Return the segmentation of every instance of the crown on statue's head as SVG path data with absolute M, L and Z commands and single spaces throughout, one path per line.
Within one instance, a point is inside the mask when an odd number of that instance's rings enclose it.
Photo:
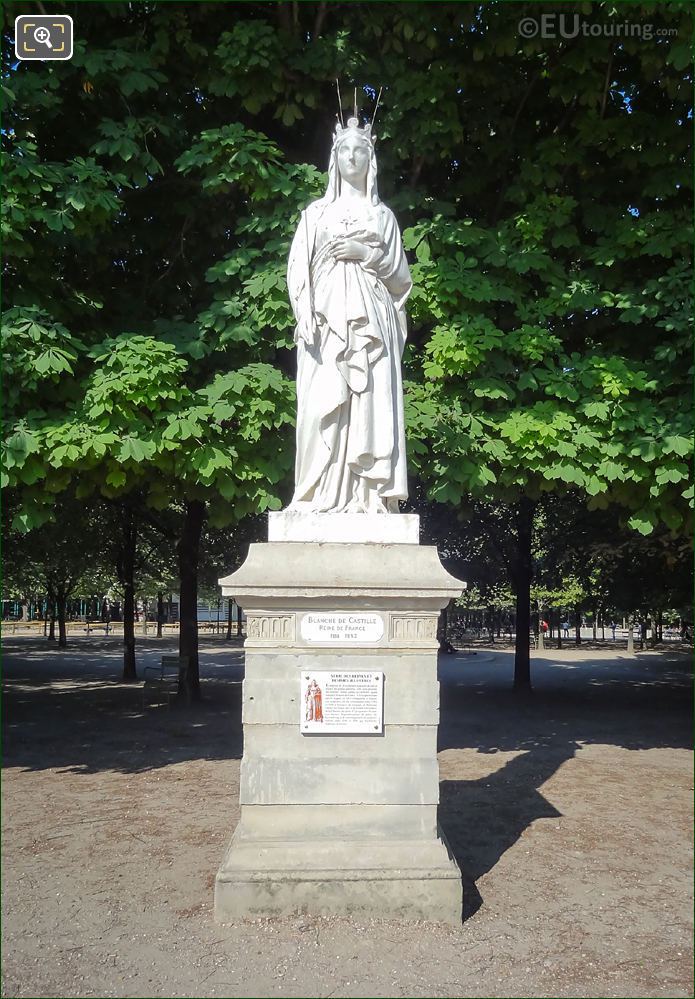
M 335 132 L 334 145 L 349 134 L 359 137 L 373 146 L 377 136 L 372 133 L 372 129 L 381 98 L 382 88 L 380 88 L 371 122 L 361 128 L 357 112 L 357 88 L 355 88 L 354 101 L 354 114 L 346 120 L 348 124 L 344 124 L 343 112 L 340 91 L 339 81 L 336 79 L 339 112 L 336 116 L 338 120 Z
M 344 127 L 337 121 L 335 132 L 335 141 L 346 137 L 351 134 L 362 139 L 368 143 L 373 144 L 377 137 L 372 134 L 372 123 L 368 123 L 362 128 L 357 117 L 350 117 Z

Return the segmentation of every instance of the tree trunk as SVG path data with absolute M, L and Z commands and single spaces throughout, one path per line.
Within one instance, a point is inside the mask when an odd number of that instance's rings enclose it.
M 47 639 L 49 641 L 55 641 L 56 639 L 55 629 L 56 621 L 56 608 L 55 593 L 51 586 L 47 592 L 47 612 L 49 624 Z
M 242 637 L 242 607 L 238 603 L 236 607 L 237 627 L 237 637 Z
M 594 604 L 593 609 L 593 622 L 592 626 L 593 634 L 593 641 L 596 642 L 597 640 L 597 621 L 598 609 L 596 604 Z
M 579 605 L 575 605 L 574 611 L 575 615 L 575 644 L 580 646 L 581 642 L 581 610 Z
M 133 511 L 128 507 L 124 507 L 122 520 L 121 581 L 124 590 L 123 613 L 123 639 L 124 645 L 123 682 L 133 682 L 137 680 L 135 648 L 135 582 L 134 578 L 137 536 L 137 527 Z
M 658 629 L 657 624 L 659 613 L 658 611 L 653 611 L 651 617 L 652 624 L 651 631 L 651 644 L 653 648 L 658 644 Z
M 441 610 L 438 622 L 437 631 L 437 637 L 440 652 L 447 652 L 449 647 L 448 638 L 448 605 Z
M 232 637 L 233 617 L 233 605 L 231 597 L 228 600 L 227 616 L 226 639 L 228 641 L 230 641 Z
M 516 629 L 514 679 L 514 690 L 528 694 L 531 690 L 530 667 L 530 591 L 532 579 L 532 533 L 534 505 L 528 498 L 523 497 L 516 506 L 516 518 L 517 552 L 511 575 L 516 595 Z
M 67 598 L 65 592 L 62 588 L 58 588 L 56 596 L 57 611 L 59 631 L 58 646 L 64 649 L 67 645 L 66 620 L 66 608 Z
M 163 594 L 160 590 L 157 594 L 157 638 L 162 639 L 162 634 L 164 615 L 164 605 Z
M 199 551 L 200 539 L 206 511 L 204 502 L 197 500 L 188 500 L 186 504 L 186 509 L 181 537 L 178 544 L 180 584 L 180 611 L 179 656 L 188 660 L 185 684 L 180 680 L 179 693 L 187 693 L 191 700 L 200 700 L 198 648 L 197 595 Z

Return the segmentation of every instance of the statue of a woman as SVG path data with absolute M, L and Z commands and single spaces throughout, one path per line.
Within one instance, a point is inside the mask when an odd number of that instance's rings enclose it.
M 402 384 L 400 364 L 406 337 L 405 302 L 413 286 L 394 214 L 380 201 L 377 190 L 377 168 L 371 125 L 361 129 L 357 118 L 350 118 L 345 127 L 337 126 L 330 159 L 327 194 L 303 210 L 291 248 L 288 266 L 288 286 L 296 322 L 298 411 L 295 490 L 290 510 L 313 512 L 398 513 L 398 501 L 407 498 L 407 483 Z

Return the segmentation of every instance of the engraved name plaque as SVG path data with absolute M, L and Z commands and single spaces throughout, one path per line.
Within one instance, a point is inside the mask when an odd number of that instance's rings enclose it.
M 384 620 L 380 614 L 368 612 L 341 613 L 337 612 L 306 613 L 302 618 L 300 629 L 302 638 L 307 642 L 326 644 L 349 644 L 378 642 L 384 635 Z

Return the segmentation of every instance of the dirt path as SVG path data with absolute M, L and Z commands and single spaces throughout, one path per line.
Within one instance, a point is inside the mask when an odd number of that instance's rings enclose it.
M 604 652 L 548 652 L 534 659 L 535 694 L 522 705 L 510 695 L 511 654 L 483 651 L 442 661 L 441 819 L 466 880 L 465 921 L 461 927 L 298 917 L 221 926 L 212 923 L 212 887 L 215 872 L 238 815 L 240 672 L 224 642 L 209 640 L 203 655 L 206 703 L 191 710 L 142 707 L 140 690 L 118 684 L 119 641 L 85 638 L 65 653 L 48 655 L 42 641 L 11 639 L 5 661 L 5 740 L 3 789 L 3 996 L 237 997 L 686 996 L 692 995 L 692 777 L 689 664 L 672 653 L 644 653 L 635 659 Z M 143 661 L 162 653 L 154 639 L 143 643 Z

